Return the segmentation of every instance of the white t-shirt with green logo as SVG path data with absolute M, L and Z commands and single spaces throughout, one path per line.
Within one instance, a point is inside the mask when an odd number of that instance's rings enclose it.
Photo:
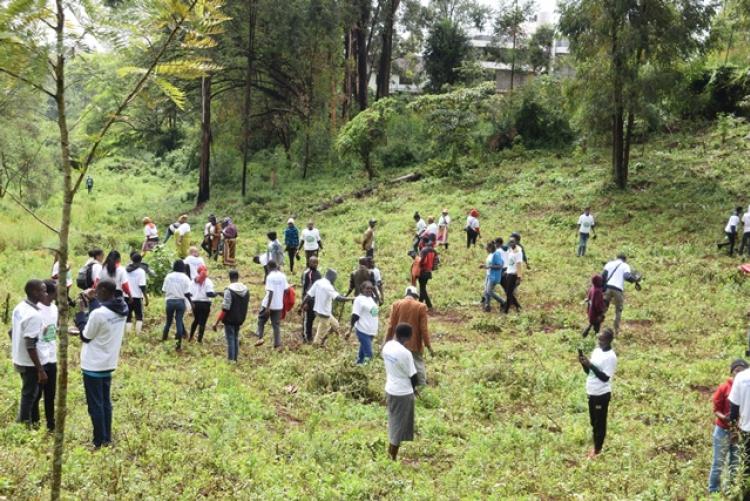
M 378 321 L 379 307 L 372 297 L 360 295 L 354 299 L 352 309 L 352 314 L 360 316 L 354 327 L 359 331 L 370 336 L 376 336 L 378 332 Z
M 591 229 L 595 224 L 594 218 L 592 214 L 587 215 L 584 213 L 579 217 L 578 224 L 580 228 L 579 231 L 586 234 L 590 233 Z
M 39 312 L 42 318 L 42 331 L 36 346 L 37 351 L 41 364 L 57 363 L 57 355 L 56 344 L 58 316 L 58 308 L 54 303 L 49 306 L 38 303 Z
M 302 231 L 301 236 L 303 243 L 303 249 L 307 251 L 313 251 L 318 250 L 319 246 L 318 242 L 321 239 L 319 230 L 316 228 L 311 229 L 306 228 Z

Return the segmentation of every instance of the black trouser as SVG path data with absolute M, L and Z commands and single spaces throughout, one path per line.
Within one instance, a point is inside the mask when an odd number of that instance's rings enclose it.
M 719 248 L 726 246 L 729 246 L 729 255 L 732 256 L 734 252 L 734 248 L 736 243 L 736 236 L 737 236 L 736 232 L 733 233 L 729 232 L 725 232 L 727 240 L 726 242 L 720 243 L 718 245 Z M 743 242 L 744 240 L 744 233 L 743 235 Z M 741 250 L 740 253 L 741 255 Z
M 312 343 L 314 338 L 314 332 L 313 327 L 314 321 L 316 316 L 312 308 L 312 304 L 311 303 L 307 311 L 303 313 L 303 333 L 302 331 L 303 342 Z
M 35 402 L 34 403 L 34 408 L 38 409 L 39 402 L 43 396 L 45 417 L 48 431 L 54 431 L 55 426 L 54 409 L 54 405 L 56 390 L 56 363 L 48 363 L 43 366 L 48 379 L 44 385 L 40 385 L 38 394 Z
M 608 407 L 611 397 L 611 392 L 605 394 L 596 396 L 592 395 L 588 395 L 588 403 L 590 422 L 592 427 L 594 444 L 594 449 L 597 453 L 601 452 L 606 435 Z
M 419 287 L 419 301 L 425 303 L 429 309 L 432 309 L 432 303 L 427 290 L 427 285 L 428 281 L 432 278 L 431 272 L 424 272 L 420 274 L 418 279 Z
M 172 235 L 174 235 L 174 231 L 172 229 L 171 224 L 167 229 L 164 241 L 165 245 Z
M 518 301 L 515 294 L 516 292 L 518 277 L 516 274 L 509 274 L 504 275 L 504 280 L 503 287 L 505 291 L 506 295 L 506 302 L 504 306 L 504 310 L 507 314 L 511 306 L 515 306 L 517 310 L 521 310 L 521 306 Z
M 35 424 L 39 422 L 38 395 L 40 391 L 40 386 L 38 383 L 38 375 L 35 366 L 16 366 L 22 379 L 22 386 L 19 413 L 17 418 L 17 422 L 29 424 Z
M 297 247 L 288 246 L 286 249 L 289 260 L 290 272 L 293 273 L 294 271 L 294 267 L 295 257 L 297 254 Z
M 741 244 L 739 248 L 738 253 L 740 255 L 742 255 L 746 247 L 747 247 L 748 254 L 750 254 L 750 232 L 747 232 L 743 233 Z
M 594 322 L 589 324 L 585 330 L 583 332 L 583 337 L 586 337 L 593 328 L 594 333 L 597 334 L 599 333 L 601 324 L 601 321 L 596 321 Z
M 201 244 L 201 248 L 208 254 L 209 258 L 212 257 L 213 253 L 212 254 L 211 237 L 209 236 L 204 236 L 204 238 Z
M 197 327 L 198 330 L 198 342 L 202 342 L 205 331 L 206 324 L 210 315 L 211 303 L 206 301 L 195 301 L 193 304 L 193 313 L 194 319 L 191 326 L 189 339 L 193 339 Z
M 131 301 L 129 311 L 128 310 L 127 322 L 130 324 L 134 315 L 137 321 L 143 321 L 143 298 L 132 298 Z
M 466 232 L 467 234 L 467 248 L 469 248 L 473 245 L 475 246 L 476 244 L 477 238 L 479 234 L 478 232 L 471 228 L 467 228 Z
M 374 258 L 374 247 L 372 247 L 366 250 L 366 257 L 373 258 Z

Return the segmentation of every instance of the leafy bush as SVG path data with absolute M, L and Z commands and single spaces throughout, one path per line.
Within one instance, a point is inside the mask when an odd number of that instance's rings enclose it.
M 173 261 L 178 258 L 175 252 L 173 246 L 161 244 L 152 252 L 146 255 L 144 259 L 148 264 L 152 272 L 148 279 L 147 290 L 149 294 L 158 295 L 162 294 L 161 290 L 164 279 L 168 273 L 172 271 Z

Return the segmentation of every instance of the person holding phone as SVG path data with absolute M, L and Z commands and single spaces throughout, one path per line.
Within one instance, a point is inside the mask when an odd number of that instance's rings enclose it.
M 578 349 L 578 359 L 584 371 L 587 375 L 586 385 L 590 422 L 592 427 L 594 447 L 588 454 L 588 458 L 592 459 L 601 453 L 606 434 L 608 409 L 611 398 L 612 381 L 617 365 L 617 357 L 611 345 L 615 334 L 611 328 L 605 328 L 597 337 L 598 345 L 593 351 L 590 358 L 585 357 L 582 350 Z

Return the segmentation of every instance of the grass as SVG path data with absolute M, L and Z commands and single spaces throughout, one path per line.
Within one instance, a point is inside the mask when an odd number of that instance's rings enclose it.
M 453 215 L 452 244 L 430 286 L 437 311 L 430 321 L 437 357 L 426 359 L 430 384 L 417 404 L 417 440 L 404 445 L 400 463 L 387 460 L 383 362 L 377 359 L 364 368 L 354 367 L 356 344 L 334 337 L 324 351 L 301 345 L 295 340 L 301 325 L 296 315 L 283 323 L 285 352 L 251 346 L 252 321 L 244 328 L 239 365 L 226 364 L 222 335 L 209 333 L 206 346 L 189 345 L 181 356 L 159 341 L 163 304 L 157 299 L 148 309 L 145 333 L 126 339 L 113 383 L 115 448 L 92 453 L 87 446 L 91 431 L 78 368 L 78 341 L 71 342 L 72 373 L 64 488 L 70 499 L 304 498 L 357 499 L 603 498 L 667 499 L 704 496 L 710 459 L 711 421 L 710 392 L 726 378 L 730 361 L 745 352 L 745 307 L 749 286 L 735 271 L 739 260 L 715 252 L 731 207 L 748 203 L 743 190 L 750 178 L 743 169 L 747 156 L 743 127 L 719 150 L 713 133 L 679 137 L 680 147 L 668 149 L 674 138 L 659 139 L 634 151 L 631 190 L 622 193 L 610 188 L 607 150 L 558 156 L 552 153 L 530 152 L 516 158 L 496 159 L 457 179 L 427 178 L 415 183 L 380 187 L 373 196 L 346 201 L 318 214 L 311 208 L 366 185 L 359 172 L 348 178 L 325 171 L 304 182 L 280 171 L 278 193 L 272 194 L 264 177 L 254 172 L 247 201 L 230 193 L 195 215 L 201 221 L 208 212 L 234 215 L 240 230 L 240 270 L 251 288 L 251 306 L 258 309 L 262 272 L 250 258 L 264 246 L 266 230 L 281 230 L 288 215 L 316 219 L 325 241 L 322 263 L 348 273 L 359 255 L 356 243 L 370 216 L 379 219 L 376 257 L 385 279 L 387 303 L 399 297 L 408 281 L 412 212 L 436 215 L 447 206 Z M 619 358 L 605 452 L 596 462 L 584 460 L 591 443 L 584 389 L 584 375 L 575 359 L 578 346 L 589 352 L 594 342 L 579 340 L 585 317 L 582 302 L 590 276 L 619 250 L 627 251 L 631 265 L 645 276 L 643 292 L 627 289 L 623 331 L 614 344 Z M 179 200 L 191 187 L 178 178 L 127 178 L 95 171 L 96 193 L 78 196 L 73 243 L 79 257 L 87 243 L 125 248 L 140 240 L 139 218 L 147 211 L 164 223 L 188 207 Z M 48 494 L 51 437 L 13 424 L 20 383 L 7 356 L 0 363 L 0 496 L 31 500 Z M 479 310 L 484 251 L 468 251 L 461 245 L 463 218 L 471 207 L 480 209 L 484 238 L 520 230 L 532 264 L 519 293 L 523 312 L 505 317 Z M 40 247 L 54 244 L 52 236 L 3 200 L 0 213 L 2 288 L 20 301 L 23 282 L 30 276 L 46 276 L 51 261 Z M 586 258 L 575 258 L 575 224 L 581 207 L 591 203 L 600 228 Z M 55 221 L 55 199 L 40 214 Z M 221 287 L 226 283 L 221 268 L 211 269 Z M 1 336 L 0 347 L 9 352 L 8 338 Z

